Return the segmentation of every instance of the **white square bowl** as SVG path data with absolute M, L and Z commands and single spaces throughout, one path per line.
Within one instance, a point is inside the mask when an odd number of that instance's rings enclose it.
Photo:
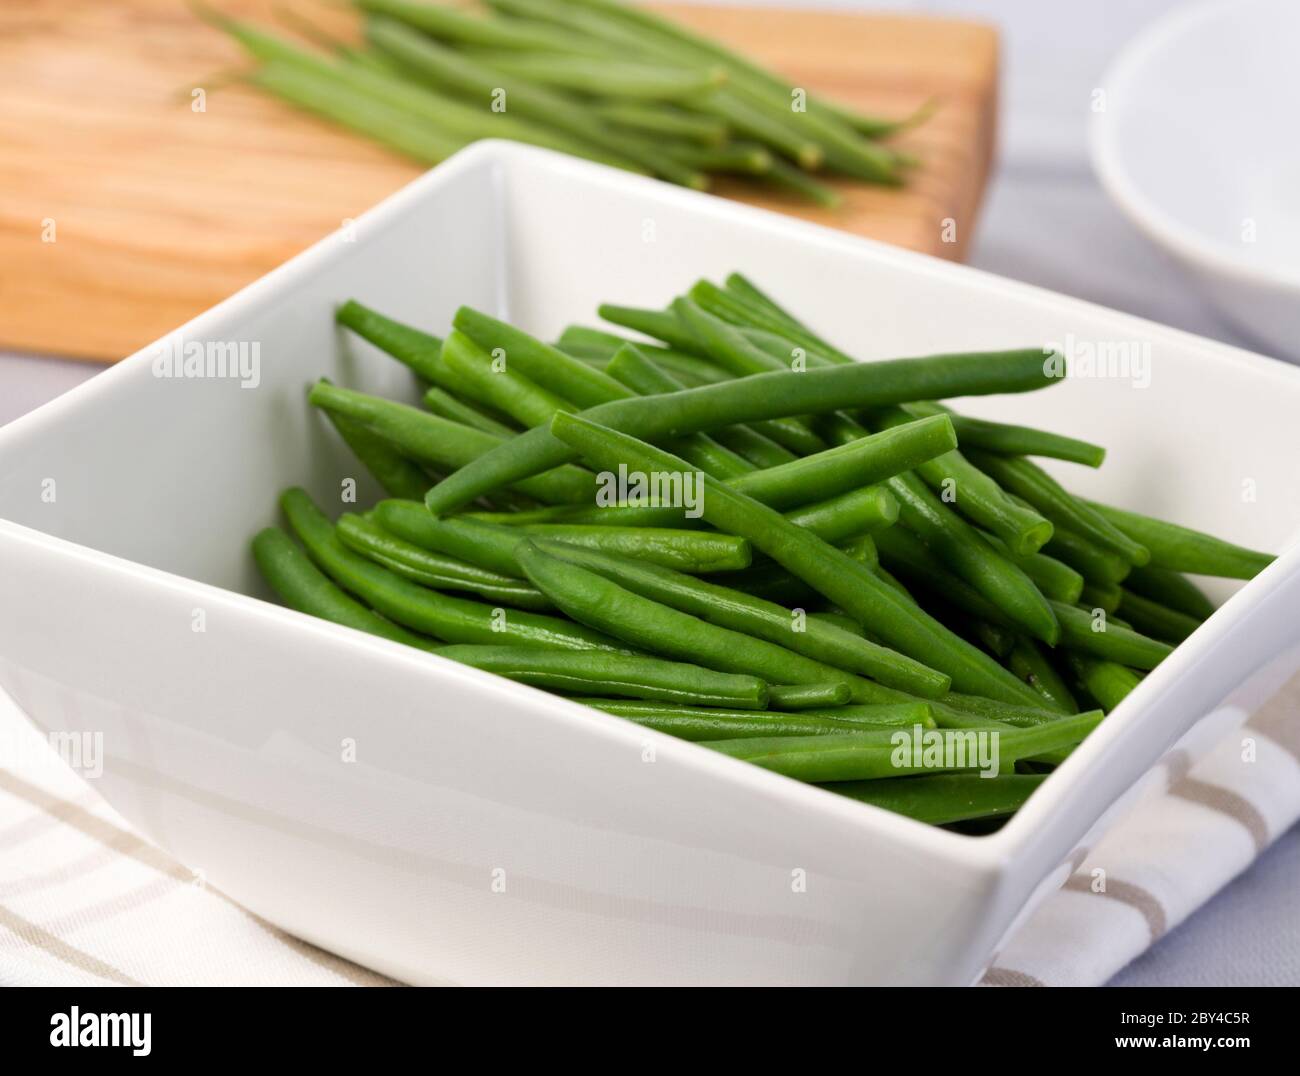
M 252 911 L 308 940 L 406 981 L 474 983 L 972 983 L 1015 921 L 1064 878 L 1068 858 L 1123 806 L 1145 773 L 1206 715 L 1240 722 L 1244 710 L 1223 704 L 1235 690 L 1259 695 L 1300 668 L 1300 554 L 1293 551 L 1244 588 L 1132 694 L 1000 832 L 979 839 L 947 832 L 841 798 L 526 687 L 272 605 L 255 573 L 247 541 L 275 518 L 277 492 L 296 483 L 333 505 L 355 465 L 304 402 L 304 389 L 321 374 L 362 389 L 415 398 L 415 382 L 398 364 L 335 332 L 332 308 L 350 296 L 439 333 L 462 302 L 495 311 L 546 337 L 570 321 L 592 321 L 599 300 L 655 305 L 702 276 L 742 269 L 862 359 L 1062 341 L 1149 347 L 1150 387 L 1115 379 L 1076 379 L 1042 394 L 970 401 L 974 414 L 1013 417 L 1106 443 L 1112 456 L 1101 472 L 1062 467 L 1074 488 L 1273 551 L 1285 547 L 1300 520 L 1300 370 L 1155 325 L 971 270 L 519 145 L 481 143 L 425 176 L 358 221 L 183 328 L 185 340 L 258 342 L 261 383 L 155 377 L 155 345 L 0 433 L 0 684 L 44 731 L 102 732 L 106 759 L 98 789 L 141 830 Z

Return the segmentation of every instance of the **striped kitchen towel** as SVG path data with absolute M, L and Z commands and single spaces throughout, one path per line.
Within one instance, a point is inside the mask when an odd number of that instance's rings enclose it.
M 224 985 L 384 985 L 390 980 L 292 937 L 240 907 L 181 863 L 143 839 L 62 761 L 6 697 L 0 697 L 0 985 L 79 984 Z M 1075 856 L 1074 871 L 1062 889 L 1048 897 L 1001 951 L 983 979 L 986 986 L 1100 984 L 1203 904 L 1300 817 L 1300 684 L 1299 678 L 1254 711 L 1253 718 L 1193 767 L 1177 751 L 1166 761 L 1153 789 L 1091 849 Z

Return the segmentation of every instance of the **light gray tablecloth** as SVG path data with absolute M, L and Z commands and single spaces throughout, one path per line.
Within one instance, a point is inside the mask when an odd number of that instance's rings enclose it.
M 970 261 L 978 267 L 1134 313 L 1240 346 L 1252 345 L 1210 312 L 1175 266 L 1137 233 L 1108 201 L 1090 171 L 1085 148 L 1088 99 L 1114 53 L 1131 34 L 1184 0 L 1092 0 L 1088 3 L 1043 3 L 1039 0 L 871 0 L 776 0 L 773 6 L 912 10 L 982 19 L 999 25 L 1004 45 L 1003 119 L 1001 156 Z M 1294 896 L 1300 889 L 1300 829 L 1293 829 L 1242 876 L 1182 927 L 1170 934 L 1112 981 L 1117 986 L 1300 984 L 1300 922 L 1294 913 Z M 4 423 L 81 382 L 98 368 L 80 363 L 0 354 L 0 423 Z

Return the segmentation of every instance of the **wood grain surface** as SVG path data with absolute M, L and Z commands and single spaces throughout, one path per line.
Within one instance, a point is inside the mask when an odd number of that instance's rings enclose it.
M 243 61 L 231 42 L 198 20 L 180 0 L 5 0 L 0 5 L 0 348 L 111 361 L 129 354 L 263 274 L 420 174 L 420 167 L 251 90 L 231 77 Z M 659 5 L 662 9 L 784 73 L 797 85 L 873 112 L 897 116 L 935 97 L 941 106 L 930 121 L 898 141 L 925 160 L 905 190 L 890 190 L 837 181 L 846 202 L 837 210 L 819 210 L 787 197 L 720 183 L 718 193 L 940 256 L 962 258 L 973 228 L 994 144 L 997 74 L 997 33 L 985 25 L 930 18 Z M 274 0 L 216 0 L 221 10 L 274 22 Z M 321 24 L 349 33 L 356 24 L 351 13 L 312 2 L 303 7 Z M 194 89 L 205 90 L 205 110 L 193 108 Z

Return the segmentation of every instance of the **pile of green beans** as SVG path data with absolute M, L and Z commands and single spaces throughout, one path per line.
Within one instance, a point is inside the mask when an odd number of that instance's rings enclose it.
M 234 38 L 257 64 L 248 79 L 267 93 L 365 136 L 423 164 L 437 163 L 479 138 L 502 138 L 536 145 L 698 189 L 708 189 L 714 175 L 740 178 L 830 208 L 839 204 L 839 192 L 811 175 L 818 170 L 862 182 L 892 186 L 902 185 L 916 158 L 890 147 L 889 138 L 926 117 L 929 105 L 904 120 L 876 119 L 812 97 L 728 49 L 631 4 L 585 0 L 486 0 L 485 12 L 424 0 L 350 0 L 361 20 L 362 46 L 331 37 L 297 14 L 286 18 L 314 47 L 310 48 L 195 3 L 198 14 Z
M 435 336 L 350 300 L 335 319 L 410 369 L 423 409 L 319 380 L 306 397 L 382 495 L 362 505 L 350 495 L 330 517 L 305 489 L 287 490 L 279 503 L 288 531 L 269 526 L 252 540 L 253 558 L 269 585 L 290 608 L 587 704 L 590 709 L 857 800 L 936 825 L 984 828 L 1008 816 L 1216 607 L 1186 573 L 1248 580 L 1274 558 L 1184 527 L 1078 498 L 1032 457 L 1094 467 L 1104 462 L 1101 447 L 1046 430 L 965 418 L 942 401 L 950 397 L 1045 390 L 1061 377 L 1058 358 L 1035 349 L 857 363 L 736 273 L 720 285 L 701 280 L 662 310 L 604 305 L 606 318 L 651 340 L 574 326 L 551 344 L 476 309 L 460 308 L 444 336 Z M 318 489 L 365 491 L 364 475 L 348 464 Z M 483 39 L 485 47 L 509 49 L 508 35 Z

